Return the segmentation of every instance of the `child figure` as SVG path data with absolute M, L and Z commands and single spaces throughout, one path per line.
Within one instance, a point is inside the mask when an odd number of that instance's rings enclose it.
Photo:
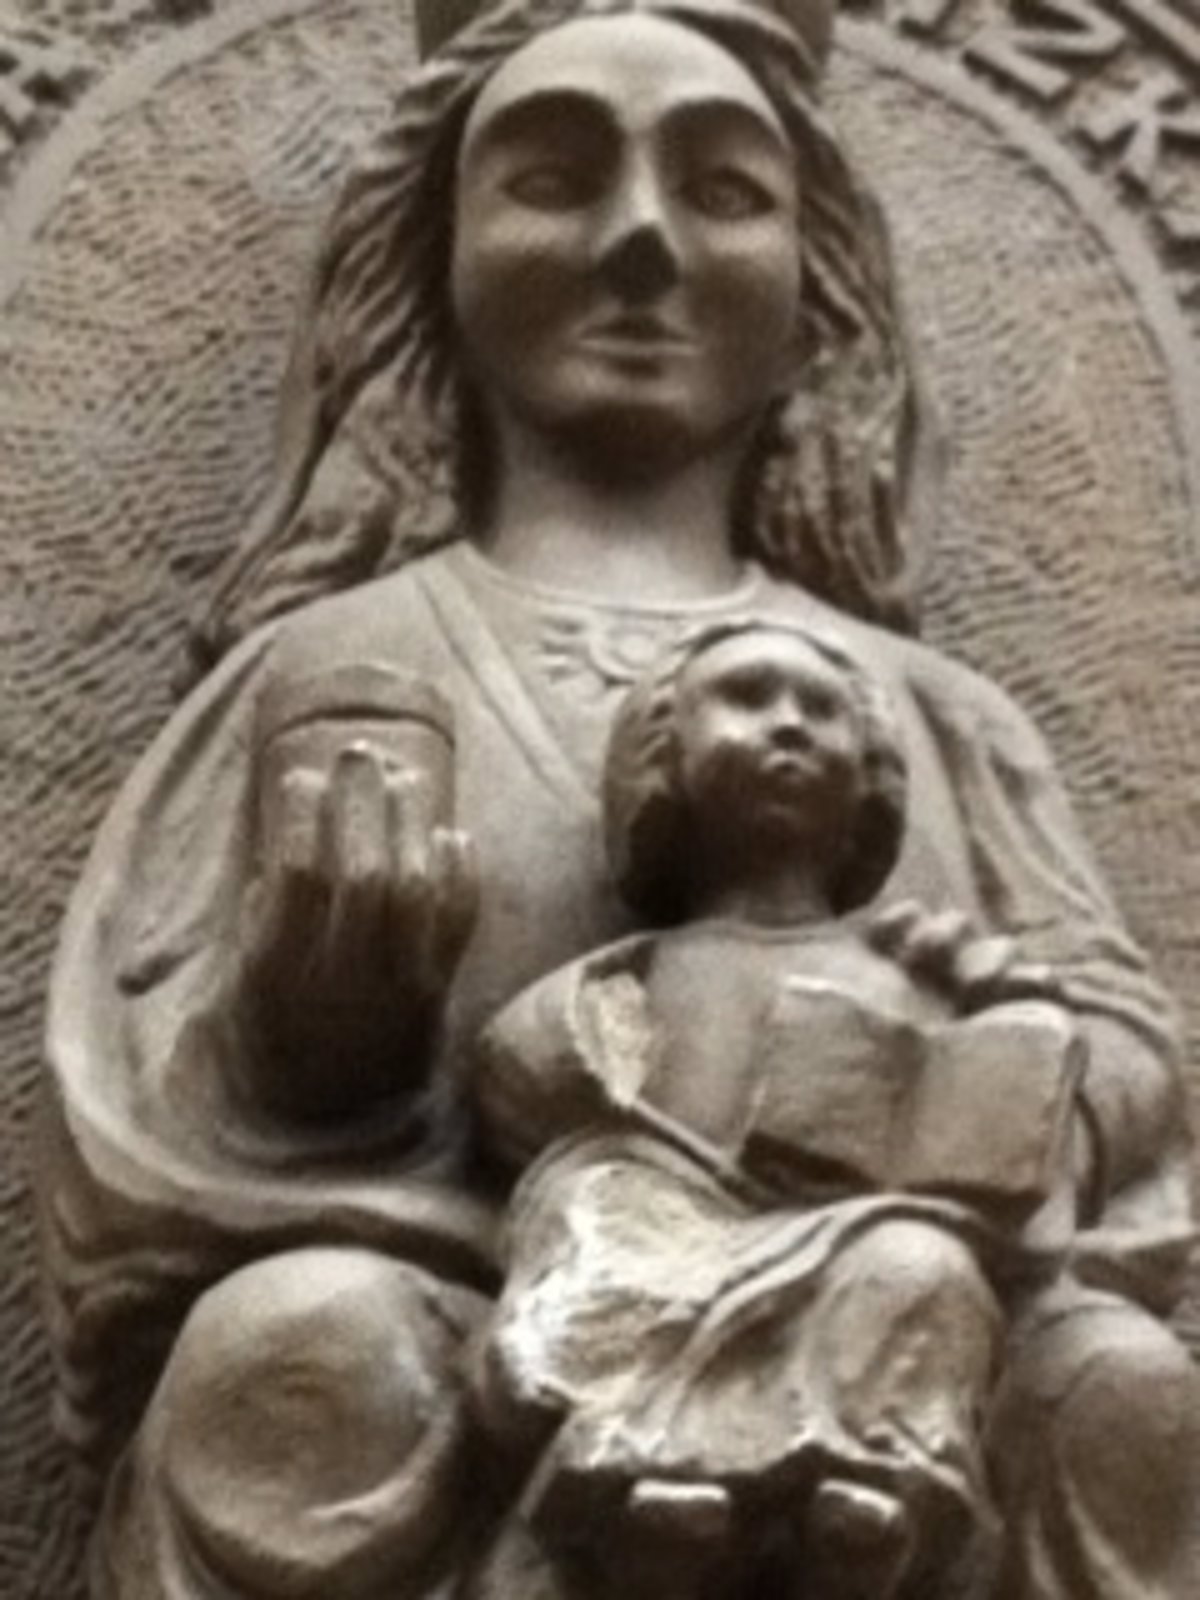
M 655 1572 L 654 1549 L 689 1594 L 782 1586 L 817 1598 L 925 1593 L 990 1521 L 979 1422 L 996 1376 L 1004 1321 L 993 1268 L 1027 1256 L 1030 1216 L 1049 1217 L 1078 1064 L 1066 1014 L 1042 1001 L 1009 1004 L 964 1021 L 958 1003 L 875 948 L 864 913 L 894 866 L 904 823 L 905 765 L 894 716 L 874 686 L 837 646 L 790 628 L 746 623 L 703 632 L 628 696 L 614 723 L 604 794 L 610 855 L 621 892 L 663 932 L 634 937 L 553 974 L 508 1006 L 484 1037 L 475 1084 L 486 1142 L 518 1163 L 538 1156 L 512 1201 L 507 1280 L 477 1369 L 477 1400 L 493 1431 L 537 1459 L 524 1515 L 560 1547 L 612 1527 L 618 1583 L 632 1541 L 640 1573 Z

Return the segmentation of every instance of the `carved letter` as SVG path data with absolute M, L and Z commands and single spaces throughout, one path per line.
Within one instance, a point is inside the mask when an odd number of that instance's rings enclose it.
M 1165 142 L 1173 140 L 1200 147 L 1200 114 L 1191 108 L 1190 92 L 1171 74 L 1162 72 L 1129 94 L 1094 113 L 1083 124 L 1082 133 L 1099 148 L 1117 144 L 1123 145 L 1119 171 L 1136 187 L 1145 192 L 1153 190 Z
M 87 69 L 81 56 L 69 46 L 51 41 L 41 33 L 0 31 L 0 149 L 23 138 L 37 115 L 40 103 L 62 99 L 86 77 Z
M 893 14 L 895 23 L 902 29 L 924 35 L 934 34 L 947 22 L 958 7 L 960 0 L 900 0 Z
M 1024 8 L 1038 25 L 1023 27 L 985 27 L 968 39 L 963 51 L 968 61 L 984 67 L 1045 102 L 1055 100 L 1070 88 L 1073 76 L 1067 68 L 1053 63 L 1089 63 L 1103 61 L 1116 52 L 1124 42 L 1123 29 L 1089 0 L 1029 0 Z

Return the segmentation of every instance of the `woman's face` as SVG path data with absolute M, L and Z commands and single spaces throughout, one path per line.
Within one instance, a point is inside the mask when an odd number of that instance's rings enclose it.
M 664 19 L 634 14 L 566 23 L 523 49 L 496 72 L 477 101 L 464 133 L 459 161 L 452 291 L 466 361 L 494 422 L 505 422 L 603 457 L 612 443 L 633 448 L 645 468 L 695 457 L 738 435 L 756 420 L 791 368 L 800 277 L 796 160 L 779 119 L 759 85 L 731 55 L 698 34 Z

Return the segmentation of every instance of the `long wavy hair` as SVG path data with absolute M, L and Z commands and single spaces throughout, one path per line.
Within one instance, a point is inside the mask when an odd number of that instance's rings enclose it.
M 739 552 L 859 617 L 902 630 L 915 627 L 914 542 L 904 512 L 918 410 L 881 213 L 854 173 L 817 100 L 820 69 L 792 32 L 768 14 L 681 0 L 500 0 L 417 71 L 398 96 L 390 123 L 348 182 L 326 228 L 285 381 L 275 482 L 242 544 L 223 569 L 191 641 L 195 664 L 202 669 L 251 628 L 326 594 L 377 577 L 464 534 L 486 473 L 486 438 L 465 379 L 449 290 L 456 157 L 467 116 L 484 83 L 503 62 L 545 30 L 574 17 L 647 9 L 705 35 L 735 56 L 763 87 L 794 143 L 802 193 L 799 365 L 793 387 L 766 410 L 741 476 L 730 536 Z

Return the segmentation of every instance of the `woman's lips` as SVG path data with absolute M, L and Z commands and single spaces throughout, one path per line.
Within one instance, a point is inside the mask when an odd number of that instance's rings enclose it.
M 678 328 L 656 317 L 630 313 L 599 323 L 585 331 L 582 342 L 592 348 L 620 348 L 643 353 L 682 352 L 692 348 L 692 341 Z

